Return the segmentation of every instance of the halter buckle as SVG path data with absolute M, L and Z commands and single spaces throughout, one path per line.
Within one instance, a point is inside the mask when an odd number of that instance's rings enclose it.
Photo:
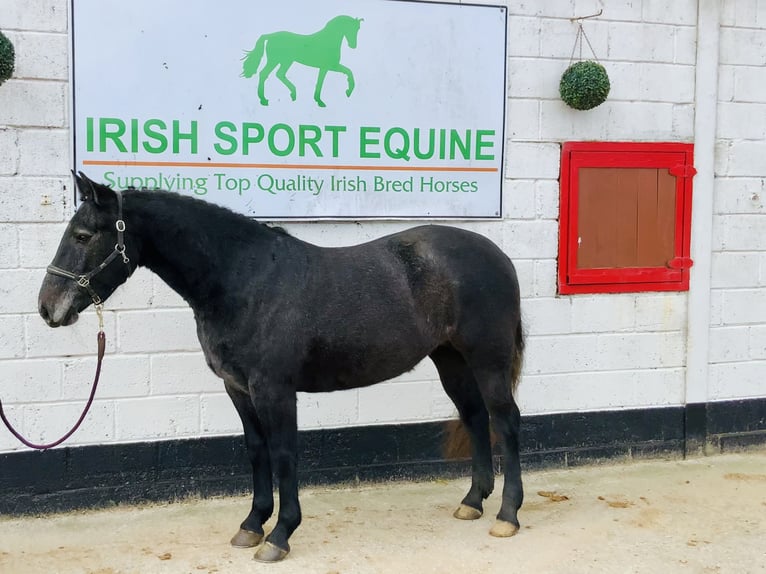
M 117 253 L 122 257 L 124 264 L 128 264 L 130 260 L 128 256 L 126 254 L 126 246 L 123 244 L 116 244 L 114 248 Z

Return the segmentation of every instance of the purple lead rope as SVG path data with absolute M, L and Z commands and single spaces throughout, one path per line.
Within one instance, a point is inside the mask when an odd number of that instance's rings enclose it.
M 97 365 L 94 379 L 90 395 L 83 411 L 76 423 L 66 434 L 56 441 L 46 444 L 35 444 L 24 438 L 12 425 L 7 419 L 2 406 L 2 402 L 0 399 L 0 418 L 9 430 L 20 442 L 29 447 L 34 449 L 43 450 L 52 448 L 62 443 L 70 437 L 79 427 L 84 420 L 93 402 L 98 384 L 105 348 L 106 337 L 103 330 L 99 330 L 97 336 L 98 348 Z

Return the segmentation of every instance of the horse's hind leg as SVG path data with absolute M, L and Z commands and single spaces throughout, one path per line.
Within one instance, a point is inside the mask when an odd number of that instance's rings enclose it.
M 261 105 L 268 106 L 269 102 L 265 95 L 265 82 L 271 72 L 273 71 L 277 64 L 277 62 L 268 59 L 266 64 L 263 69 L 259 73 L 259 79 L 257 92 Z
M 328 69 L 324 68 L 320 68 L 319 71 L 314 93 L 314 99 L 319 107 L 326 107 L 326 105 L 321 99 L 321 93 L 323 85 Z
M 489 415 L 471 370 L 460 353 L 448 346 L 438 347 L 430 356 L 435 364 L 445 391 L 457 407 L 461 419 L 469 435 L 472 449 L 472 479 L 471 488 L 454 514 L 457 519 L 477 519 L 483 514 L 483 502 L 492 492 L 494 485 L 494 478 L 489 427 Z
M 291 62 L 280 64 L 280 65 L 276 72 L 276 75 L 288 89 L 290 93 L 291 100 L 295 102 L 297 95 L 296 86 L 285 76 L 292 64 Z
M 258 420 L 249 395 L 228 384 L 226 389 L 242 421 L 247 452 L 252 467 L 253 479 L 253 500 L 250 512 L 231 541 L 232 546 L 240 548 L 247 548 L 257 546 L 264 537 L 263 525 L 273 512 L 274 504 L 272 479 L 269 452 Z
M 490 532 L 493 536 L 504 537 L 513 536 L 519 530 L 518 512 L 523 500 L 523 492 L 519 452 L 520 412 L 512 394 L 511 375 L 511 368 L 502 367 L 478 367 L 473 370 L 483 398 L 490 415 L 493 429 L 497 435 L 501 444 L 503 457 L 504 482 L 501 507 L 497 519 Z

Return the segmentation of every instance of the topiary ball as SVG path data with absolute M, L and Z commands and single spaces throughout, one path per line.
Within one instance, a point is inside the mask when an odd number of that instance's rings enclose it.
M 610 82 L 605 68 L 599 63 L 592 61 L 578 61 L 568 67 L 562 76 L 559 88 L 560 95 L 563 101 L 572 108 L 579 110 L 589 110 L 599 105 L 605 101 L 610 91 Z
M 0 31 L 0 84 L 1 84 L 12 76 L 15 66 L 15 52 L 14 47 L 10 40 Z

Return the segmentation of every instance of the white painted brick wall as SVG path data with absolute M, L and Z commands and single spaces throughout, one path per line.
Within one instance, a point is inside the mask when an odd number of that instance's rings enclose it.
M 26 126 L 40 126 L 63 127 L 65 120 L 65 85 L 60 83 L 17 80 L 13 80 L 4 85 L 3 94 L 3 105 L 0 109 L 0 123 L 7 125 Z
M 30 176 L 53 176 L 62 177 L 69 172 L 70 167 L 69 146 L 70 142 L 68 130 L 62 129 L 29 129 L 20 131 L 18 137 L 18 146 L 24 152 L 20 154 L 18 171 L 21 175 Z
M 44 274 L 41 270 L 21 269 L 0 269 L 0 313 L 14 313 L 22 310 L 28 312 L 37 309 L 37 293 L 29 287 L 40 285 Z
M 61 399 L 62 377 L 62 364 L 58 358 L 42 359 L 32 359 L 27 358 L 20 360 L 10 360 L 0 361 L 0 381 L 3 381 L 3 403 L 30 403 L 57 400 Z
M 26 31 L 53 32 L 65 33 L 68 29 L 67 14 L 67 0 L 35 0 L 31 2 L 27 0 L 3 0 L 2 9 L 0 13 L 0 29 L 14 29 Z
M 685 293 L 663 293 L 659 294 L 643 294 L 636 297 L 635 320 L 634 330 L 639 331 L 682 331 L 686 325 L 686 298 Z
M 205 434 L 226 435 L 241 433 L 242 429 L 239 419 L 230 399 L 226 393 L 209 393 L 200 398 L 200 421 L 201 426 L 200 431 Z
M 42 443 L 56 440 L 69 430 L 82 411 L 83 406 L 81 402 L 37 403 L 24 407 L 22 432 L 31 442 Z M 95 400 L 86 418 L 77 432 L 66 444 L 70 445 L 111 442 L 115 439 L 115 404 L 111 401 Z
M 529 414 L 574 411 L 614 409 L 648 406 L 664 406 L 682 403 L 684 399 L 684 370 L 680 368 L 608 371 L 608 372 L 597 371 L 559 374 L 525 375 L 524 383 L 519 389 L 519 404 L 522 412 Z
M 766 89 L 763 82 L 766 77 L 766 4 L 757 0 L 725 0 L 723 4 L 720 52 L 719 98 L 717 128 L 715 204 L 713 217 L 714 227 L 712 266 L 712 309 L 709 358 L 711 364 L 708 388 L 711 400 L 766 395 L 766 356 L 764 341 L 764 326 L 766 322 L 766 276 L 763 271 L 766 258 L 766 195 L 766 165 L 764 161 L 766 130 Z
M 160 352 L 189 351 L 199 349 L 199 343 L 196 334 L 196 326 L 190 309 L 155 311 L 129 311 L 119 314 L 119 347 L 122 352 L 130 353 L 139 352 L 153 353 Z
M 19 259 L 18 238 L 18 231 L 15 225 L 7 224 L 0 224 L 0 269 L 12 268 L 18 266 Z
M 568 140 L 693 141 L 697 1 L 681 0 L 670 3 L 647 0 L 509 1 L 508 80 L 503 221 L 459 224 L 491 237 L 515 260 L 520 279 L 528 348 L 519 400 L 525 414 L 680 404 L 684 402 L 687 305 L 686 293 L 652 293 L 558 297 L 557 290 L 560 143 Z M 36 292 L 44 269 L 54 254 L 66 219 L 71 215 L 67 0 L 0 0 L 0 26 L 17 46 L 17 73 L 0 88 L 0 392 L 8 413 L 33 440 L 49 440 L 70 426 L 81 408 L 94 367 L 96 316 L 89 310 L 74 327 L 51 330 L 36 315 Z M 761 0 L 722 0 L 712 272 L 709 399 L 766 396 L 766 119 L 766 3 Z M 192 315 L 181 298 L 150 272 L 141 270 L 110 299 L 106 314 L 107 352 L 100 391 L 94 410 L 71 444 L 148 440 L 239 433 L 240 424 L 221 383 L 207 368 L 196 338 Z M 428 359 L 410 372 L 377 387 L 323 395 L 299 394 L 298 416 L 301 428 L 439 420 L 455 414 Z M 602 17 L 584 22 L 586 33 L 612 81 L 610 98 L 589 112 L 573 111 L 558 99 L 559 78 L 569 64 L 577 28 L 569 19 L 603 10 Z M 285 226 L 300 238 L 327 246 L 355 244 L 412 226 L 411 222 L 293 223 Z M 0 452 L 18 448 L 7 433 L 0 432 Z
M 114 403 L 115 439 L 122 441 L 128 441 L 195 436 L 200 434 L 200 405 L 198 396 L 190 396 L 182 395 L 176 396 L 123 399 Z
M 146 355 L 130 355 L 122 356 L 116 355 L 104 361 L 101 374 L 103 382 L 99 384 L 98 397 L 102 399 L 119 399 L 127 397 L 140 397 L 145 396 L 149 393 L 150 385 L 150 358 Z M 89 395 L 96 367 L 96 359 L 93 357 L 71 358 L 64 362 L 63 368 L 62 391 L 62 397 L 67 400 L 85 400 Z
M 18 167 L 19 146 L 18 145 L 18 131 L 5 127 L 0 127 L 0 176 L 13 175 L 17 173 Z
M 223 381 L 217 377 L 208 369 L 203 356 L 201 352 L 188 353 L 170 353 L 156 354 L 151 357 L 151 372 L 150 395 L 176 395 L 190 393 L 219 393 L 224 391 Z
M 63 81 L 67 80 L 69 76 L 68 43 L 67 35 L 44 32 L 32 32 L 20 33 L 8 32 L 7 36 L 15 46 L 16 60 L 14 77 L 21 78 L 47 79 Z
M 58 178 L 22 178 L 0 177 L 0 222 L 11 222 L 15 223 L 30 222 L 58 222 L 63 221 L 66 202 L 63 198 L 65 194 L 65 180 Z

